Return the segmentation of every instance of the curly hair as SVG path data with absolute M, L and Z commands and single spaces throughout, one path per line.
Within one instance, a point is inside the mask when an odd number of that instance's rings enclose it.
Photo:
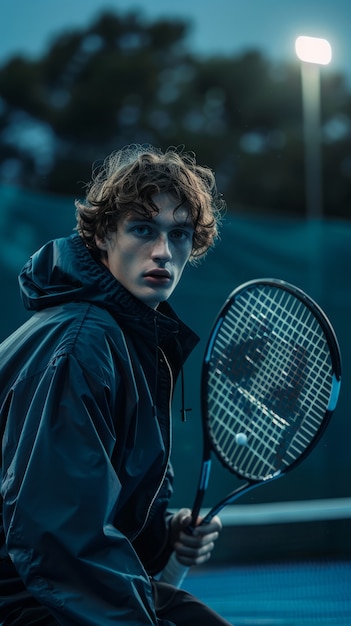
M 169 148 L 164 152 L 149 145 L 144 146 L 135 143 L 109 155 L 100 167 L 93 170 L 92 181 L 88 183 L 85 201 L 75 200 L 77 224 L 76 228 L 88 248 L 96 255 L 100 254 L 94 238 L 103 238 L 109 233 L 117 230 L 119 221 L 131 213 L 139 214 L 142 218 L 151 219 L 159 210 L 153 201 L 154 195 L 164 192 L 169 193 L 179 201 L 175 211 L 181 206 L 187 208 L 194 227 L 194 235 L 190 261 L 195 261 L 206 253 L 218 236 L 218 228 L 221 212 L 225 205 L 217 190 L 214 174 L 209 168 L 198 165 L 194 154 L 185 152 L 176 148 Z

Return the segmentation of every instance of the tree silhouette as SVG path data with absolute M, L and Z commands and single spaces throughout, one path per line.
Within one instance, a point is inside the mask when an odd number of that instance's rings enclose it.
M 218 56 L 200 58 L 191 53 L 186 43 L 189 24 L 182 20 L 158 20 L 147 24 L 135 11 L 122 16 L 115 13 L 104 13 L 86 29 L 65 32 L 57 37 L 46 54 L 36 62 L 17 56 L 0 68 L 0 172 L 2 180 L 61 194 L 82 194 L 82 182 L 90 178 L 91 164 L 100 160 L 108 153 L 132 142 L 155 144 L 163 148 L 173 145 L 182 145 L 198 154 L 200 160 L 215 169 L 220 190 L 224 193 L 229 209 L 293 215 L 305 212 L 301 90 L 298 64 L 275 65 L 256 50 L 237 56 Z M 343 76 L 329 74 L 323 77 L 322 90 L 324 140 L 323 151 L 326 216 L 350 218 L 351 160 L 349 142 L 351 123 L 351 99 Z

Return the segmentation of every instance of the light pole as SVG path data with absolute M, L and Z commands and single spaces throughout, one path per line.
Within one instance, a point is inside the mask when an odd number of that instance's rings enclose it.
M 301 62 L 302 95 L 303 105 L 303 119 L 305 154 L 305 177 L 306 199 L 306 214 L 309 219 L 321 218 L 323 214 L 322 171 L 321 144 L 320 105 L 320 65 L 325 65 L 330 62 L 332 54 L 331 47 L 328 41 L 324 39 L 313 37 L 300 36 L 296 39 L 295 46 L 296 53 Z

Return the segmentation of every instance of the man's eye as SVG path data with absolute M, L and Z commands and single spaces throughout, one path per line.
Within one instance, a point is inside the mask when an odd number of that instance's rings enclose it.
M 178 229 L 173 231 L 172 231 L 171 235 L 173 239 L 176 239 L 180 240 L 185 239 L 190 237 L 190 232 Z
M 139 225 L 141 226 L 137 226 L 133 227 L 132 232 L 139 236 L 145 236 L 150 235 L 151 231 L 150 227 L 149 227 L 145 225 Z

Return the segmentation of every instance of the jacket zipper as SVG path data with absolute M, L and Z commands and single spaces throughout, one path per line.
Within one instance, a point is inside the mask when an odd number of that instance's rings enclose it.
M 169 363 L 162 349 L 158 347 L 160 351 L 165 363 L 166 363 L 170 378 L 169 408 L 168 415 L 169 439 L 168 448 L 168 452 L 166 461 L 163 473 L 161 479 L 147 510 L 144 522 L 138 531 L 131 539 L 131 541 L 135 540 L 138 535 L 142 532 L 146 524 L 152 507 L 158 495 L 166 475 L 170 459 L 172 446 L 172 440 L 171 417 L 171 408 L 172 402 L 173 388 L 174 384 L 172 371 Z

